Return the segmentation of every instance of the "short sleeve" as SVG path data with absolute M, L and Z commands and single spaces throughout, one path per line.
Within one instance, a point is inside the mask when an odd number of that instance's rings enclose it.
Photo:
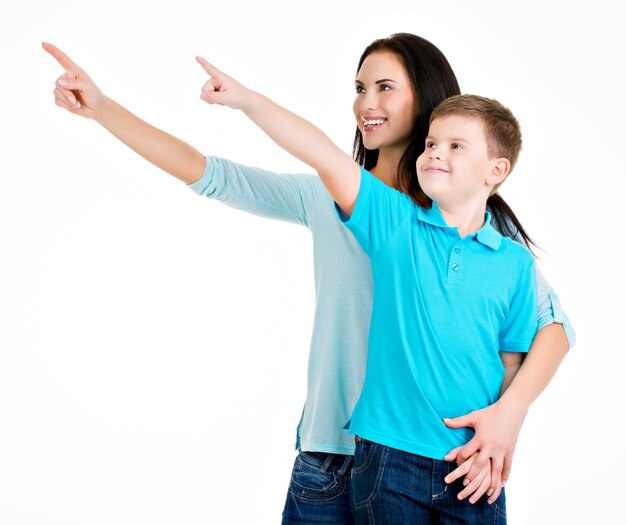
M 366 253 L 370 256 L 378 250 L 397 229 L 402 222 L 408 218 L 417 205 L 406 195 L 384 184 L 361 166 L 361 180 L 356 202 L 351 216 L 349 217 L 337 206 L 335 206 L 339 218 L 352 233 Z
M 515 289 L 512 294 L 507 315 L 500 331 L 499 340 L 500 352 L 528 352 L 536 331 L 537 321 L 537 280 L 534 260 L 531 259 L 530 263 L 526 264 L 518 277 Z

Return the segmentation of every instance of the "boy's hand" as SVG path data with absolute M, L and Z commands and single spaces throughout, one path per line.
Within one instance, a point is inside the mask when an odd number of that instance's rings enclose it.
M 512 408 L 501 407 L 499 402 L 496 403 L 485 408 L 454 419 L 445 419 L 444 423 L 451 428 L 472 427 L 475 431 L 475 435 L 466 445 L 453 449 L 444 459 L 448 461 L 455 461 L 461 466 L 451 473 L 445 480 L 451 482 L 463 475 L 472 482 L 487 465 L 491 465 L 491 482 L 488 492 L 489 498 L 488 502 L 493 503 L 498 497 L 510 474 L 512 460 L 516 444 L 525 414 L 520 412 L 518 415 Z M 462 468 L 470 457 L 476 457 L 469 469 Z
M 469 496 L 469 503 L 474 504 L 489 490 L 492 483 L 491 472 L 491 465 L 488 459 L 486 464 L 479 468 L 475 477 L 470 480 L 467 476 L 463 482 L 465 488 L 456 495 L 459 500 L 463 500 Z M 467 460 L 445 478 L 444 481 L 449 484 L 469 472 L 475 465 L 478 454 L 477 452 Z
M 210 76 L 209 80 L 202 87 L 201 99 L 210 104 L 214 104 L 225 105 L 232 109 L 245 109 L 246 103 L 250 101 L 251 96 L 253 92 L 213 66 L 203 58 L 198 56 L 196 60 Z
M 61 66 L 65 69 L 65 73 L 56 80 L 54 93 L 55 97 L 55 102 L 58 106 L 68 110 L 78 115 L 88 118 L 96 118 L 98 110 L 106 98 L 87 74 L 65 54 L 59 49 L 53 45 L 48 43 L 42 43 L 43 49 L 53 56 Z

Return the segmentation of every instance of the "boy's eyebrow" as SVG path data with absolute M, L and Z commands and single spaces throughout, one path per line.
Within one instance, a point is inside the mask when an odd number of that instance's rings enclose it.
M 398 84 L 398 82 L 392 79 L 382 79 L 375 81 L 375 85 L 376 83 L 377 85 L 382 83 L 391 82 Z M 356 78 L 355 83 L 362 85 L 364 85 L 365 84 L 361 81 L 357 79 Z
M 471 142 L 466 139 L 458 137 L 450 137 L 448 140 L 451 142 L 463 142 L 467 144 L 471 144 Z M 433 135 L 428 135 L 425 140 L 430 140 L 437 141 L 437 137 L 431 136 Z

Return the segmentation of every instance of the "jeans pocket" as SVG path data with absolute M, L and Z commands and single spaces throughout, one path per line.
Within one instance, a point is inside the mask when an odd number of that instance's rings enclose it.
M 365 505 L 372 503 L 379 489 L 387 458 L 388 451 L 388 447 L 365 440 L 361 440 L 357 442 L 355 453 L 354 466 L 352 471 L 351 486 L 351 497 L 354 508 L 357 510 Z
M 300 455 L 295 462 L 293 470 L 289 489 L 293 496 L 299 499 L 309 501 L 323 501 L 337 497 L 345 489 L 345 476 L 341 476 L 334 470 L 323 471 L 319 466 L 307 463 Z
M 493 503 L 493 507 L 495 512 L 496 518 L 498 525 L 506 525 L 507 521 L 506 512 L 506 499 L 504 493 L 504 488 L 502 492 L 498 499 Z
M 356 444 L 352 473 L 357 474 L 363 472 L 368 469 L 372 462 L 375 453 L 379 445 L 371 441 L 359 438 Z

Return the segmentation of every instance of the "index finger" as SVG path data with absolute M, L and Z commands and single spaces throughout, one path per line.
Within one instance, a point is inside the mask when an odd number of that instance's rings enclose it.
M 217 76 L 220 72 L 217 68 L 210 64 L 207 60 L 202 57 L 198 56 L 195 56 L 196 60 L 210 76 Z
M 73 62 L 68 56 L 55 46 L 49 43 L 43 42 L 42 45 L 43 49 L 53 56 L 63 68 L 67 70 L 72 69 L 80 69 L 78 65 Z

